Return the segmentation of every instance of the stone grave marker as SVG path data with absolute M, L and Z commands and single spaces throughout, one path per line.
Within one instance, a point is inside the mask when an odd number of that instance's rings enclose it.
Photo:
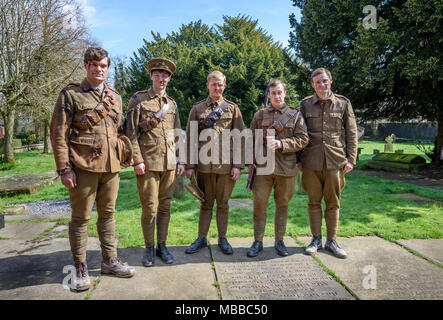
M 296 191 L 299 195 L 300 194 L 306 193 L 302 186 L 302 171 L 300 170 L 298 170 L 296 177 Z
M 391 136 L 387 136 L 389 137 L 386 137 L 385 142 L 386 140 L 386 145 L 384 147 L 384 152 L 394 152 L 393 143 L 393 138 Z
M 311 257 L 303 254 L 303 249 L 291 238 L 284 238 L 290 255 L 285 258 L 278 256 L 274 248 L 274 238 L 264 238 L 264 250 L 255 258 L 246 257 L 246 253 L 252 242 L 252 238 L 231 238 L 230 242 L 234 250 L 234 254 L 229 256 L 223 254 L 217 245 L 212 245 L 211 249 L 218 281 L 220 285 L 222 300 L 281 300 L 285 299 L 308 300 L 346 300 L 353 299 L 352 295 L 349 293 L 318 265 L 316 261 Z
M 184 174 L 180 175 L 182 176 L 177 176 L 176 178 L 177 180 L 175 189 L 173 195 L 174 198 L 183 198 L 184 196 Z

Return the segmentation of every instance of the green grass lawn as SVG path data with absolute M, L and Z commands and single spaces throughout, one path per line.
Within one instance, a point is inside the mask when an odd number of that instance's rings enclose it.
M 44 173 L 50 171 L 55 171 L 55 163 L 54 158 L 52 154 L 44 154 L 39 150 L 35 150 L 33 151 L 15 153 L 14 155 L 16 163 L 12 165 L 5 162 L 0 162 L 0 177 L 8 175 L 17 174 L 21 174 Z
M 345 188 L 342 195 L 339 230 L 338 236 L 377 235 L 390 240 L 416 238 L 443 238 L 443 209 L 433 205 L 423 205 L 407 200 L 392 198 L 391 194 L 411 193 L 433 199 L 443 201 L 443 191 L 394 182 L 358 174 L 348 174 Z M 120 239 L 119 247 L 143 246 L 144 242 L 140 224 L 141 208 L 138 195 L 135 176 L 131 167 L 121 172 L 121 179 L 130 181 L 121 184 L 116 206 L 116 231 Z M 189 244 L 197 237 L 199 210 L 199 201 L 194 198 L 186 192 L 184 199 L 172 199 L 168 244 Z M 307 212 L 307 194 L 295 194 L 289 205 L 289 213 L 287 231 L 290 236 L 310 235 L 309 220 Z M 252 209 L 231 209 L 229 218 L 228 237 L 253 237 L 253 222 Z M 66 188 L 58 181 L 55 185 L 46 186 L 32 195 L 22 195 L 11 197 L 4 197 L 0 199 L 0 206 L 9 203 L 14 203 L 43 200 L 69 198 Z M 246 177 L 242 176 L 236 184 L 231 198 L 252 198 L 252 193 L 246 190 Z M 271 194 L 268 209 L 268 216 L 265 236 L 274 236 L 274 215 L 275 205 Z M 215 210 L 208 237 L 217 237 Z M 97 236 L 95 223 L 98 215 L 93 215 L 90 225 L 89 230 L 91 236 Z M 322 234 L 327 234 L 324 225 Z

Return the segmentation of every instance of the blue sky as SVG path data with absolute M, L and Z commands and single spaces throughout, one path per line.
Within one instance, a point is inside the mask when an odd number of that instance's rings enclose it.
M 265 30 L 277 41 L 287 47 L 290 33 L 289 15 L 296 12 L 296 8 L 292 6 L 292 0 L 185 0 L 170 0 L 156 1 L 148 0 L 144 1 L 140 0 L 78 0 L 82 5 L 93 38 L 110 53 L 111 57 L 131 57 L 135 51 L 143 45 L 143 39 L 152 40 L 151 31 L 158 32 L 163 36 L 174 31 L 178 31 L 179 27 L 192 21 L 202 20 L 202 22 L 210 26 L 223 23 L 223 15 L 235 16 L 246 15 L 258 21 L 258 26 Z

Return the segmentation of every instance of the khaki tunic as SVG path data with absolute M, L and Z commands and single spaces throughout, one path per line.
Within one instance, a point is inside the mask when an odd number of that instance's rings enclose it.
M 231 142 L 230 157 L 230 164 L 223 164 L 223 159 L 222 140 L 222 131 L 237 129 L 241 132 L 245 129 L 245 127 L 240 109 L 235 103 L 223 98 L 218 101 L 214 101 L 209 97 L 205 100 L 201 101 L 192 107 L 188 118 L 187 131 L 187 162 L 186 169 L 196 169 L 200 172 L 205 173 L 230 174 L 232 168 L 235 167 L 240 169 L 244 168 L 244 163 L 233 164 L 233 145 Z M 198 163 L 191 163 L 191 144 L 197 143 L 198 144 L 194 150 L 199 152 L 204 145 L 211 142 L 202 141 L 197 140 L 192 140 L 191 133 L 191 122 L 193 121 L 197 122 L 204 119 L 217 107 L 219 106 L 224 102 L 229 103 L 222 117 L 214 123 L 213 129 L 219 134 L 219 157 L 217 163 L 212 162 L 208 164 L 202 163 L 200 158 L 198 156 Z M 198 154 L 194 154 L 196 160 Z M 244 162 L 243 156 L 241 161 Z
M 300 115 L 292 118 L 287 122 L 282 132 L 275 131 L 275 139 L 282 141 L 282 148 L 275 151 L 275 163 L 274 174 L 281 176 L 296 176 L 297 172 L 297 159 L 296 152 L 301 150 L 307 145 L 308 141 L 307 129 L 303 117 Z M 268 153 L 265 140 L 267 130 L 271 128 L 272 124 L 276 121 L 281 121 L 289 116 L 293 109 L 285 104 L 280 108 L 278 109 L 271 107 L 263 109 L 263 116 L 262 125 L 264 141 L 263 142 L 264 146 L 263 151 L 265 158 Z M 251 127 L 254 137 L 254 144 L 255 142 L 255 131 L 258 125 L 259 112 L 256 112 L 251 123 Z
M 144 163 L 146 167 L 146 174 L 137 177 L 137 185 L 142 208 L 141 223 L 146 247 L 154 246 L 155 225 L 157 225 L 157 243 L 162 243 L 166 241 L 170 216 L 170 205 L 175 187 L 176 181 L 175 169 L 177 164 L 173 129 L 180 129 L 180 123 L 177 105 L 173 99 L 167 96 L 161 97 L 150 87 L 147 91 L 141 91 L 134 94 L 129 103 L 126 132 L 132 143 L 134 151 L 134 165 Z M 162 109 L 165 103 L 169 103 L 170 107 L 164 119 L 154 128 L 146 132 L 139 130 L 139 123 Z
M 254 213 L 254 237 L 256 241 L 263 241 L 266 223 L 266 214 L 268 202 L 272 189 L 274 189 L 274 198 L 276 207 L 275 216 L 275 240 L 282 240 L 286 231 L 286 227 L 288 214 L 288 205 L 294 194 L 295 178 L 297 171 L 297 165 L 296 152 L 304 148 L 308 142 L 307 130 L 303 117 L 299 115 L 291 118 L 286 124 L 282 132 L 275 131 L 275 139 L 282 141 L 282 148 L 275 151 L 275 165 L 273 174 L 263 175 L 257 175 L 252 188 L 253 193 Z M 262 128 L 264 137 L 266 136 L 266 131 L 271 128 L 272 124 L 276 121 L 282 121 L 289 116 L 293 109 L 285 104 L 279 109 L 269 107 L 256 113 L 251 124 L 251 128 L 254 134 L 254 144 L 255 142 L 255 130 L 258 126 L 259 112 L 263 112 Z M 267 156 L 267 148 L 263 138 L 264 150 L 264 155 Z
M 108 172 L 120 172 L 120 164 L 117 140 L 118 127 L 120 127 L 122 116 L 122 103 L 120 95 L 106 84 L 105 88 L 110 94 L 114 95 L 116 103 L 113 106 L 107 117 L 91 128 L 87 130 L 79 130 L 72 124 L 84 114 L 95 108 L 100 101 L 101 97 L 101 92 L 94 90 L 86 79 L 80 84 L 72 84 L 63 89 L 59 96 L 54 109 L 51 124 L 51 139 L 57 170 L 61 170 L 65 168 L 74 166 L 87 171 L 99 173 Z M 93 151 L 94 148 L 100 148 L 100 156 L 94 156 Z
M 176 155 L 174 135 L 174 129 L 180 129 L 180 121 L 176 102 L 168 96 L 160 97 L 151 88 L 145 91 L 140 91 L 133 95 L 129 103 L 127 118 L 126 134 L 132 143 L 134 152 L 134 165 L 144 162 L 147 170 L 154 171 L 175 170 L 176 166 Z M 165 117 L 164 121 L 162 121 L 154 128 L 147 132 L 139 131 L 139 123 L 162 109 L 165 103 L 169 103 L 170 107 Z
M 231 169 L 235 167 L 240 169 L 244 168 L 244 156 L 239 163 L 233 164 L 233 142 L 231 145 L 229 158 L 231 163 L 223 165 L 222 134 L 222 130 L 229 130 L 238 129 L 241 133 L 245 127 L 239 107 L 234 103 L 226 99 L 222 98 L 218 101 L 213 101 L 209 96 L 207 99 L 200 102 L 193 106 L 188 119 L 187 130 L 187 162 L 186 169 L 195 169 L 197 172 L 197 182 L 200 188 L 205 194 L 206 201 L 201 204 L 199 220 L 199 237 L 206 237 L 209 229 L 212 217 L 214 204 L 216 201 L 216 218 L 219 237 L 225 238 L 227 233 L 229 207 L 228 202 L 235 184 L 230 175 Z M 224 102 L 229 103 L 222 117 L 214 123 L 213 129 L 219 134 L 219 157 L 217 163 L 210 162 L 209 164 L 202 163 L 198 153 L 205 144 L 210 142 L 200 142 L 197 135 L 197 141 L 192 141 L 191 129 L 192 121 L 198 121 L 206 118 L 215 108 Z M 199 159 L 197 164 L 191 164 L 190 145 L 195 142 L 195 157 Z M 241 149 L 242 155 L 244 149 L 242 145 Z
M 308 168 L 316 170 L 321 170 L 326 162 L 326 169 L 334 169 L 343 168 L 347 162 L 355 166 L 357 157 L 358 143 L 357 127 L 354 113 L 350 102 L 346 97 L 334 94 L 326 101 L 321 101 L 316 94 L 302 100 L 300 110 L 305 119 L 308 130 L 309 138 L 309 143 L 302 153 L 301 160 L 304 168 Z
M 57 170 L 61 170 L 72 167 L 76 175 L 77 187 L 69 190 L 72 213 L 72 219 L 69 225 L 69 238 L 74 262 L 78 263 L 86 261 L 86 247 L 88 236 L 88 223 L 94 201 L 96 202 L 98 215 L 97 228 L 102 250 L 102 256 L 104 260 L 117 256 L 115 236 L 115 202 L 118 194 L 120 162 L 117 135 L 122 117 L 122 104 L 120 95 L 107 85 L 104 90 L 115 96 L 115 103 L 108 116 L 91 128 L 86 130 L 77 129 L 73 123 L 84 114 L 95 108 L 102 98 L 101 94 L 98 90 L 94 90 L 86 79 L 80 84 L 71 84 L 62 90 L 55 105 L 51 122 L 51 139 Z
M 341 190 L 345 187 L 345 180 L 343 169 L 347 162 L 355 166 L 356 160 L 358 143 L 357 128 L 355 117 L 350 101 L 346 97 L 335 94 L 325 101 L 321 101 L 316 94 L 301 101 L 301 109 L 306 121 L 309 137 L 309 145 L 304 149 L 301 159 L 303 167 L 302 185 L 309 195 L 308 210 L 312 235 L 317 236 L 321 234 L 322 216 L 321 199 L 325 199 L 325 208 L 324 212 L 326 224 L 328 240 L 335 240 L 338 227 Z

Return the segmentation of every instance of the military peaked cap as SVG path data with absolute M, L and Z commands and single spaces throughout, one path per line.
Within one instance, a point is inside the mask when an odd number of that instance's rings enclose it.
M 154 70 L 163 70 L 167 72 L 171 75 L 175 72 L 176 68 L 176 65 L 171 61 L 167 59 L 163 58 L 154 58 L 150 60 L 149 60 L 147 64 L 147 68 L 152 72 Z

